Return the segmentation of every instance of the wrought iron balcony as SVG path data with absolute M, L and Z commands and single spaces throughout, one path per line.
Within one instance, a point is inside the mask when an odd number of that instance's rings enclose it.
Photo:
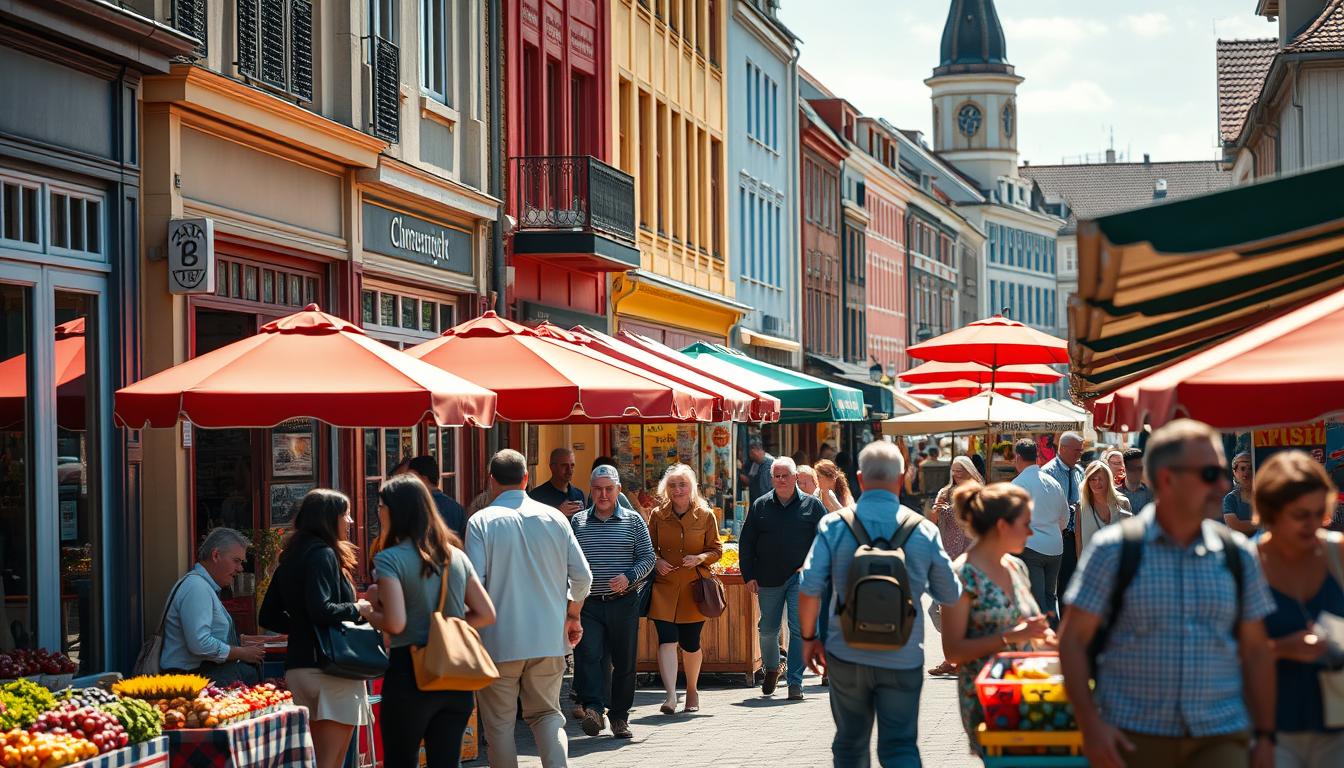
M 633 177 L 595 158 L 587 156 L 526 156 L 515 158 L 517 174 L 517 214 L 519 231 L 531 230 L 596 231 L 633 243 L 635 235 L 634 187 Z

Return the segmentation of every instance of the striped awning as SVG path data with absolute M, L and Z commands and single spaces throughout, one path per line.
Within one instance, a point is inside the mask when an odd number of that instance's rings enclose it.
M 1079 286 L 1069 305 L 1072 390 L 1080 400 L 1094 399 L 1162 366 L 1188 356 L 1260 322 L 1301 305 L 1344 284 L 1344 164 L 1079 223 Z

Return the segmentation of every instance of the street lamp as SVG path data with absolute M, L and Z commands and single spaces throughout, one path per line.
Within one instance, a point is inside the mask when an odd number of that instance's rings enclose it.
M 916 339 L 919 344 L 929 340 L 933 337 L 933 333 L 927 324 L 921 323 L 916 332 Z

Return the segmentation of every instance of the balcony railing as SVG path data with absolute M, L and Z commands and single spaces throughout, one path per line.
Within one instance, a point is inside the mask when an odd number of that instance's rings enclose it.
M 588 156 L 525 156 L 516 158 L 518 230 L 596 231 L 633 243 L 635 238 L 634 181 L 633 177 L 595 158 Z

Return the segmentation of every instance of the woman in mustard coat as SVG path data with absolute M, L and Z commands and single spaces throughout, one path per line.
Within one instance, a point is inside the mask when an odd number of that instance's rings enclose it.
M 699 491 L 695 472 L 686 464 L 675 464 L 666 471 L 657 491 L 662 503 L 652 512 L 649 523 L 651 539 L 656 556 L 655 577 L 648 616 L 654 623 L 659 640 L 658 659 L 660 675 L 666 689 L 666 700 L 660 709 L 665 714 L 675 714 L 678 701 L 676 690 L 678 661 L 677 650 L 680 645 L 685 665 L 686 687 L 685 712 L 698 712 L 698 677 L 702 662 L 700 636 L 706 617 L 699 611 L 692 594 L 691 583 L 698 578 L 710 576 L 709 566 L 721 559 L 722 549 L 716 517 Z

